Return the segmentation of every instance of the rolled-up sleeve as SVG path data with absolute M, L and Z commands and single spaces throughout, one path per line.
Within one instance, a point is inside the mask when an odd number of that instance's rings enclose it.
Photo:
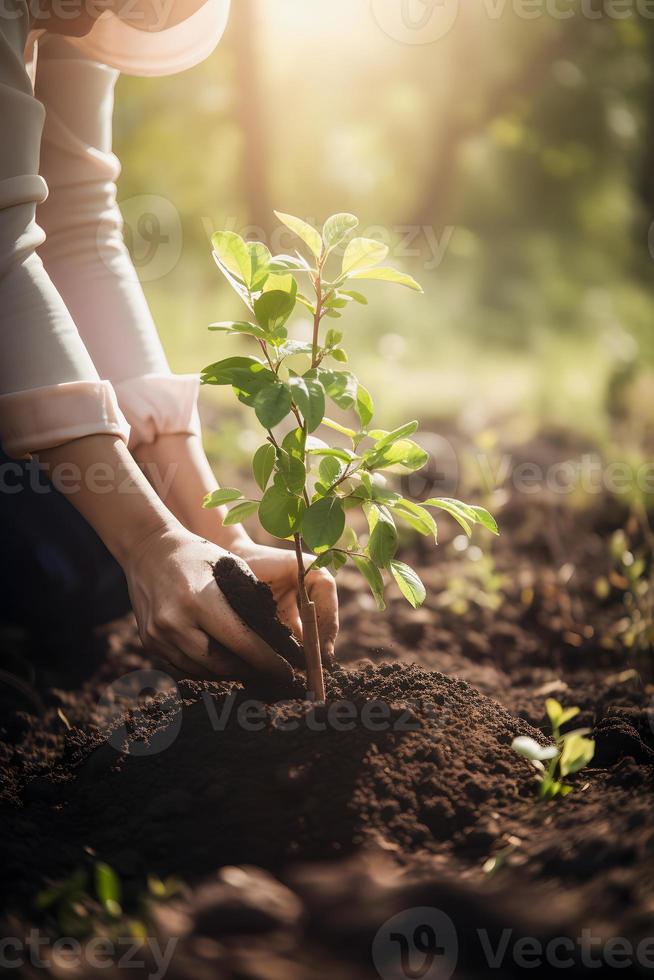
M 41 171 L 50 189 L 50 197 L 38 207 L 38 219 L 47 236 L 39 251 L 49 275 L 66 304 L 100 376 L 112 382 L 121 409 L 131 427 L 130 447 L 154 440 L 161 433 L 200 432 L 197 410 L 198 378 L 193 375 L 173 375 L 170 370 L 140 284 L 123 238 L 123 222 L 116 201 L 116 182 L 121 168 L 112 148 L 113 91 L 118 72 L 90 59 L 65 38 L 49 35 L 40 44 L 36 94 L 47 107 L 42 146 Z
M 0 20 L 0 333 L 0 438 L 7 453 L 19 456 L 89 434 L 108 431 L 127 439 L 129 431 L 110 384 L 101 380 L 61 296 L 47 274 L 36 251 L 45 237 L 35 220 L 36 205 L 47 198 L 47 183 L 39 173 L 39 151 L 44 118 L 44 107 L 34 96 L 23 58 L 28 25 L 28 14 L 24 3 L 13 11 L 17 16 Z

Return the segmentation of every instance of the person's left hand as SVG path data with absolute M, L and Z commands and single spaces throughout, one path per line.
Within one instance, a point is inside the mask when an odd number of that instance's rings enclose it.
M 302 628 L 297 601 L 298 579 L 295 551 L 257 544 L 248 539 L 230 544 L 230 549 L 248 564 L 257 578 L 266 583 L 272 590 L 280 618 L 293 632 L 301 642 Z M 333 659 L 335 642 L 339 627 L 337 591 L 334 577 L 325 569 L 317 569 L 308 573 L 306 580 L 306 587 L 310 598 L 316 605 L 322 659 L 325 664 Z M 306 568 L 315 559 L 312 555 L 304 554 Z

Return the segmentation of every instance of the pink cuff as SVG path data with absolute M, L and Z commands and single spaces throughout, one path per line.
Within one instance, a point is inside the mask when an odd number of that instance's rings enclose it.
M 199 389 L 199 377 L 195 375 L 149 374 L 114 384 L 119 404 L 131 428 L 129 447 L 133 449 L 140 444 L 154 442 L 159 435 L 182 433 L 200 435 L 200 423 L 197 407 L 197 400 Z
M 7 454 L 19 459 L 39 450 L 51 448 L 85 436 L 97 434 L 113 434 L 127 441 L 129 437 L 129 426 L 119 407 L 111 384 L 107 381 L 76 381 L 13 392 L 0 396 L 0 439 Z

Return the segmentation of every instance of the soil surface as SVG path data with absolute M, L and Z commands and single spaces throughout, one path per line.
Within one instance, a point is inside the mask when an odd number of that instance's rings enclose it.
M 40 719 L 20 692 L 2 689 L 0 879 L 10 936 L 36 923 L 56 933 L 56 924 L 33 906 L 39 888 L 97 860 L 107 861 L 122 877 L 125 909 L 135 909 L 148 874 L 178 875 L 186 884 L 178 897 L 150 908 L 150 927 L 159 938 L 179 938 L 168 977 L 270 980 L 508 976 L 527 966 L 516 944 L 528 937 L 566 962 L 564 975 L 588 972 L 597 976 L 620 964 L 618 937 L 634 952 L 622 976 L 650 975 L 654 957 L 654 877 L 654 723 L 651 651 L 639 654 L 623 642 L 629 611 L 626 581 L 610 557 L 609 538 L 624 527 L 634 554 L 645 549 L 636 519 L 610 499 L 597 498 L 576 510 L 569 500 L 510 496 L 497 513 L 503 532 L 486 560 L 443 521 L 439 550 L 411 542 L 403 551 L 428 586 L 426 605 L 416 613 L 390 588 L 388 613 L 379 615 L 354 573 L 340 572 L 341 630 L 338 666 L 327 674 L 327 705 L 306 702 L 302 675 L 285 691 L 181 679 L 144 657 L 129 617 L 98 631 L 76 655 L 74 676 L 62 661 L 36 676 L 46 713 Z M 548 739 L 544 702 L 548 695 L 582 710 L 573 724 L 591 727 L 597 750 L 591 766 L 571 779 L 574 791 L 563 800 L 537 803 L 535 770 L 509 747 L 516 734 Z M 555 964 L 532 953 L 529 975 L 551 976 Z M 89 664 L 86 678 L 78 678 L 80 656 Z M 231 576 L 235 604 L 239 601 L 237 576 Z M 267 599 L 262 589 L 259 610 L 265 616 Z M 96 976 L 87 964 L 76 976 Z M 497 969 L 489 963 L 503 949 Z

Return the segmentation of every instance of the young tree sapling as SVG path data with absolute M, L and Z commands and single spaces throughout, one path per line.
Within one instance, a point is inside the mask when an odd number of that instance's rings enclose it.
M 246 242 L 235 232 L 221 231 L 212 236 L 213 256 L 220 271 L 248 308 L 248 320 L 212 323 L 209 329 L 233 336 L 248 336 L 258 346 L 256 355 L 230 356 L 208 366 L 202 371 L 202 384 L 231 386 L 239 400 L 252 409 L 267 438 L 253 455 L 252 470 L 262 498 L 253 500 L 234 488 L 221 488 L 204 499 L 205 508 L 234 503 L 222 522 L 231 526 L 256 513 L 263 528 L 277 538 L 293 540 L 298 566 L 299 602 L 309 689 L 318 700 L 325 700 L 315 606 L 308 597 L 305 578 L 314 568 L 327 567 L 335 574 L 349 559 L 367 580 L 379 609 L 385 609 L 383 571 L 391 573 L 405 599 L 416 609 L 425 599 L 425 589 L 416 571 L 395 557 L 398 546 L 397 520 L 402 521 L 421 534 L 437 539 L 437 527 L 430 508 L 448 512 L 470 536 L 472 524 L 480 524 L 497 535 L 497 524 L 487 510 L 449 498 L 432 497 L 419 504 L 386 487 L 383 473 L 418 471 L 429 456 L 412 438 L 419 424 L 412 420 L 390 431 L 373 426 L 374 401 L 366 387 L 344 366 L 348 360 L 341 331 L 332 326 L 323 331 L 323 320 L 339 320 L 349 305 L 368 302 L 358 288 L 363 281 L 383 281 L 421 292 L 419 284 L 407 274 L 382 264 L 388 253 L 387 246 L 373 239 L 351 236 L 359 222 L 353 214 L 341 213 L 330 216 L 320 232 L 300 218 L 276 211 L 278 219 L 300 238 L 304 252 L 273 256 L 262 242 Z M 312 314 L 312 333 L 309 341 L 290 339 L 286 324 L 298 303 Z M 355 508 L 363 508 L 369 531 L 365 544 L 346 523 L 348 513 Z M 328 399 L 341 409 L 352 410 L 356 420 L 352 428 L 332 419 L 325 411 Z M 326 430 L 338 433 L 348 445 L 333 445 L 326 440 Z M 298 280 L 308 280 L 311 296 L 299 291 Z M 308 568 L 304 568 L 304 549 L 316 556 Z

